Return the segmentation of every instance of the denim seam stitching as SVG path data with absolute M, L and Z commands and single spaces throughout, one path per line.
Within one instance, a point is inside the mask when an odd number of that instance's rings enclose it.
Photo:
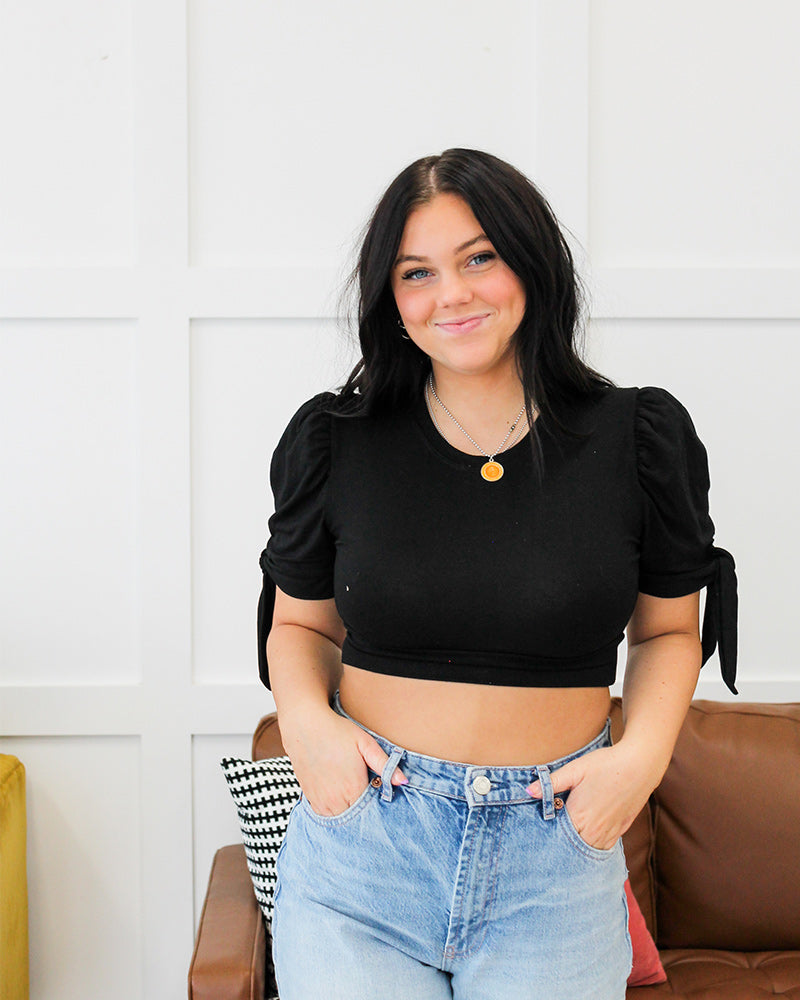
M 469 957 L 483 945 L 488 931 L 488 925 L 485 916 L 493 901 L 497 884 L 499 859 L 499 852 L 495 849 L 492 870 L 492 882 L 488 892 L 484 893 L 480 917 L 482 928 L 481 937 L 464 950 L 457 952 L 454 957 L 463 958 Z M 499 844 L 502 838 L 502 832 L 508 816 L 508 810 L 504 808 L 500 826 L 495 832 L 495 845 Z
M 474 824 L 471 831 L 467 858 L 464 867 L 459 864 L 459 874 L 470 871 L 472 866 L 472 859 L 476 834 L 476 828 Z M 462 923 L 462 915 L 464 908 L 464 891 L 459 891 L 458 910 L 452 925 L 461 929 Z M 458 949 L 454 948 L 453 954 L 450 958 L 451 962 L 459 953 Z M 444 959 L 448 960 L 447 951 L 447 939 L 446 937 Z M 467 822 L 469 824 L 469 816 Z M 447 936 L 449 939 L 449 932 Z

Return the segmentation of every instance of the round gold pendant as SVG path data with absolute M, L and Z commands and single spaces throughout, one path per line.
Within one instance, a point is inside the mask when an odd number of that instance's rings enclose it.
M 481 468 L 481 474 L 484 479 L 489 482 L 496 482 L 503 476 L 504 470 L 501 464 L 495 461 L 487 461 Z

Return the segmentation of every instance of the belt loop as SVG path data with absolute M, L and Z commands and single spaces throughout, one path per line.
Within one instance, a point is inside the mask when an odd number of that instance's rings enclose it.
M 545 765 L 534 767 L 537 774 L 538 779 L 541 783 L 543 812 L 544 819 L 549 820 L 555 818 L 554 793 L 549 768 Z
M 391 783 L 391 777 L 399 762 L 404 752 L 403 748 L 394 746 L 381 775 L 381 781 L 382 785 L 381 794 L 381 799 L 388 802 L 392 800 L 393 790 L 393 786 Z

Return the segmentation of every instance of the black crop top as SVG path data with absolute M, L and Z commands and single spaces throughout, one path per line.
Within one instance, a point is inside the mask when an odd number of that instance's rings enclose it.
M 684 406 L 664 388 L 611 388 L 571 406 L 569 423 L 590 436 L 580 440 L 540 432 L 545 477 L 538 483 L 527 436 L 499 456 L 506 473 L 498 482 L 485 482 L 478 472 L 485 459 L 456 450 L 434 428 L 422 397 L 414 406 L 389 416 L 348 418 L 329 413 L 337 397 L 325 392 L 305 403 L 291 419 L 272 458 L 271 477 L 276 511 L 269 521 L 270 538 L 261 556 L 263 584 L 258 613 L 259 668 L 262 681 L 269 687 L 265 645 L 273 613 L 275 585 L 293 598 L 334 600 L 347 632 L 342 651 L 343 662 L 366 670 L 409 677 L 504 685 L 557 687 L 608 686 L 615 681 L 618 648 L 640 592 L 674 598 L 708 587 L 702 628 L 703 664 L 718 645 L 724 682 L 736 694 L 737 582 L 731 553 L 713 545 L 714 527 L 708 511 L 709 478 L 706 451 Z

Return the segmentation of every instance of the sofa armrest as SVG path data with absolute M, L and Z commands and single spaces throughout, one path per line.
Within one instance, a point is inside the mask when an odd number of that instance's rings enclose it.
M 215 855 L 189 973 L 189 1000 L 263 1000 L 265 986 L 267 941 L 262 914 L 255 897 L 242 844 L 220 848 Z

